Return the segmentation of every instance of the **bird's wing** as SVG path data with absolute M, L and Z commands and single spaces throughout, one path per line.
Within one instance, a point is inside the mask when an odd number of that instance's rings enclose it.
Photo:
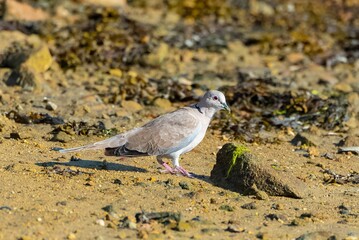
M 175 152 L 189 145 L 202 130 L 202 125 L 199 119 L 195 114 L 194 109 L 186 107 L 170 113 L 161 116 L 151 121 L 132 134 L 127 135 L 127 142 L 125 145 L 126 149 L 139 152 L 140 153 L 145 153 L 149 155 L 164 155 Z

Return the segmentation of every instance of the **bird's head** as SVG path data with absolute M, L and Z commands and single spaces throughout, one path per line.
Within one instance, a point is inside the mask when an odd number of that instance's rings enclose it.
M 222 92 L 215 90 L 211 90 L 207 92 L 206 92 L 204 96 L 202 98 L 200 102 L 203 106 L 215 108 L 213 109 L 217 110 L 221 110 L 223 109 L 228 111 L 229 113 L 230 111 L 230 109 L 227 104 L 226 101 L 224 94 Z

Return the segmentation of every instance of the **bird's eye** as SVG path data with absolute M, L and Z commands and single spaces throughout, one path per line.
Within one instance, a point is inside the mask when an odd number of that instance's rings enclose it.
M 218 100 L 218 98 L 219 97 L 215 96 L 214 95 L 213 100 Z

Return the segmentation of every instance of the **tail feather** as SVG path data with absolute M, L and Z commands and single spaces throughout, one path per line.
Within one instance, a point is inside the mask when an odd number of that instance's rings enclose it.
M 66 149 L 62 149 L 58 151 L 61 153 L 76 152 L 84 150 L 88 150 L 93 149 L 91 150 L 102 149 L 98 147 L 93 144 L 91 144 L 87 145 L 73 148 Z
M 83 146 L 72 148 L 66 149 L 62 149 L 58 151 L 61 153 L 76 152 L 86 150 L 97 150 L 101 149 L 112 148 L 120 146 L 125 144 L 126 142 L 125 136 L 123 135 L 117 135 L 113 137 L 102 141 L 101 141 L 91 144 Z

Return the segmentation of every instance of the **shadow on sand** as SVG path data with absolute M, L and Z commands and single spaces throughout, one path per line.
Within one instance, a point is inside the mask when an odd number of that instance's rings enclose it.
M 139 172 L 148 172 L 145 169 L 132 166 L 104 161 L 86 160 L 80 159 L 76 159 L 76 161 L 62 162 L 55 161 L 43 162 L 36 163 L 36 165 L 46 167 L 52 167 L 56 165 L 69 166 L 92 169 L 105 170 L 118 171 Z

